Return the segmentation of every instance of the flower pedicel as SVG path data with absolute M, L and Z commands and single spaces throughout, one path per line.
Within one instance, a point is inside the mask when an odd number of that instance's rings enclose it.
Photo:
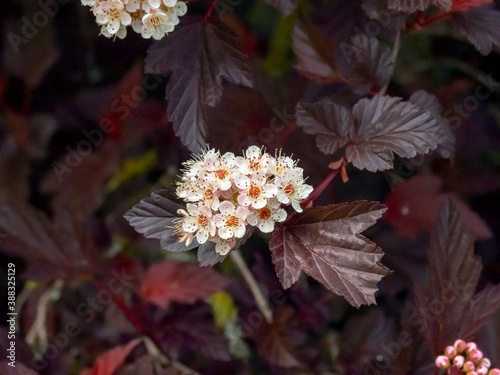
M 298 212 L 302 211 L 300 204 L 313 191 L 313 187 L 304 183 L 303 171 L 292 158 L 280 154 L 273 157 L 256 146 L 251 146 L 245 152 L 243 157 L 228 152 L 221 156 L 219 151 L 208 150 L 184 163 L 185 169 L 176 190 L 177 196 L 187 202 L 186 208 L 178 211 L 181 216 L 175 223 L 175 232 L 178 236 L 178 241 L 189 245 L 195 237 L 200 244 L 210 241 L 216 243 L 216 252 L 221 255 L 226 255 L 235 244 L 237 239 L 244 236 L 247 225 L 258 227 L 261 232 L 268 233 L 274 231 L 274 222 L 283 222 L 288 215 L 282 207 L 290 204 Z

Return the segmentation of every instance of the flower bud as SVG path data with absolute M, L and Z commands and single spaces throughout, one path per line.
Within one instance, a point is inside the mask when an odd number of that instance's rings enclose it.
M 468 356 L 468 359 L 472 361 L 476 364 L 478 364 L 481 359 L 483 358 L 483 354 L 480 350 L 476 349 L 475 349 L 471 351 Z
M 488 368 L 484 366 L 480 366 L 478 367 L 477 367 L 475 371 L 479 374 L 477 375 L 487 375 L 488 373 Z
M 453 365 L 458 368 L 462 368 L 463 364 L 464 366 L 465 358 L 463 356 L 459 355 L 457 355 L 453 360 Z
M 479 362 L 479 365 L 482 366 L 489 368 L 491 366 L 491 362 L 487 357 L 483 357 Z
M 448 346 L 445 348 L 444 355 L 447 357 L 451 360 L 457 355 L 457 353 L 456 349 L 452 346 Z
M 448 369 L 450 365 L 450 361 L 448 357 L 444 356 L 438 356 L 435 361 L 436 367 L 438 367 L 440 369 L 444 370 Z
M 466 352 L 469 353 L 473 350 L 477 349 L 477 344 L 473 342 L 468 342 L 466 345 Z
M 475 371 L 469 371 L 471 372 L 467 372 L 466 375 L 480 375 Z
M 453 345 L 457 352 L 458 353 L 460 354 L 465 351 L 467 347 L 467 343 L 463 340 L 459 339 L 454 342 L 454 345 Z
M 466 361 L 463 366 L 462 370 L 465 372 L 470 372 L 475 370 L 475 366 L 473 362 L 471 361 Z
M 497 368 L 493 368 L 495 369 L 490 370 L 488 374 L 489 375 L 500 375 L 500 370 Z

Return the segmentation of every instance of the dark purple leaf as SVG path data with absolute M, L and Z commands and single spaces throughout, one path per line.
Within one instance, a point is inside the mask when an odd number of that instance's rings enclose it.
M 493 49 L 493 47 L 500 47 L 500 11 L 494 9 L 493 5 L 484 5 L 486 6 L 473 7 L 465 12 L 457 12 L 452 14 L 453 19 L 460 30 L 482 55 L 488 55 Z
M 377 284 L 383 276 L 387 275 L 389 270 L 380 263 L 383 253 L 377 246 L 359 233 L 373 225 L 382 215 L 386 207 L 376 202 L 359 201 L 350 203 L 310 208 L 299 214 L 295 214 L 284 224 L 276 228 L 270 243 L 273 262 L 282 285 L 287 288 L 297 281 L 302 271 L 319 281 L 334 293 L 344 296 L 351 304 L 357 307 L 362 305 L 375 303 L 374 295 L 377 290 Z
M 127 221 L 134 227 L 137 232 L 141 233 L 147 238 L 161 239 L 161 247 L 166 250 L 175 252 L 191 250 L 199 245 L 195 238 L 188 247 L 183 243 L 177 242 L 177 235 L 173 232 L 174 221 L 181 216 L 176 212 L 180 209 L 184 209 L 185 207 L 173 201 L 168 198 L 169 194 L 166 190 L 160 190 L 152 193 L 150 197 L 144 199 L 127 212 L 124 216 Z
M 226 361 L 231 360 L 228 343 L 224 336 L 214 328 L 213 318 L 207 304 L 202 305 L 196 305 L 192 307 L 184 305 L 172 305 L 169 310 L 169 314 L 161 321 L 164 328 L 160 333 L 162 336 L 163 350 L 173 358 L 178 358 L 180 354 L 184 355 L 190 351 L 198 351 L 207 356 L 216 360 Z
M 412 94 L 408 101 L 430 112 L 432 118 L 436 118 L 437 124 L 441 127 L 443 134 L 443 140 L 441 144 L 439 144 L 436 151 L 444 158 L 453 158 L 455 151 L 455 137 L 451 128 L 447 120 L 442 117 L 442 107 L 436 96 L 430 94 L 424 90 L 418 90 Z
M 0 245 L 3 251 L 12 256 L 21 257 L 27 260 L 28 266 L 26 273 L 35 279 L 50 279 L 58 277 L 69 278 L 78 277 L 80 273 L 89 272 L 95 259 L 95 248 L 85 225 L 76 219 L 72 212 L 61 208 L 55 212 L 54 220 L 50 221 L 44 214 L 25 203 L 5 203 L 0 206 Z
M 9 365 L 10 361 L 9 360 L 3 359 L 0 363 L 0 373 L 3 375 L 38 375 L 39 373 L 29 368 L 22 363 L 21 364 L 18 360 L 14 361 L 15 366 L 13 366 Z
M 284 16 L 289 16 L 296 8 L 298 4 L 298 0 L 263 0 L 274 7 Z
M 209 266 L 213 266 L 218 263 L 223 261 L 227 257 L 219 254 L 215 252 L 215 243 L 208 241 L 207 242 L 199 246 L 197 256 L 200 266 L 205 267 Z
M 500 286 L 489 286 L 476 294 L 477 286 L 482 269 L 482 265 L 480 259 L 474 255 L 473 240 L 468 234 L 458 212 L 448 200 L 441 210 L 431 237 L 431 241 L 428 251 L 430 272 L 429 285 L 426 289 L 420 287 L 416 288 L 417 308 L 420 319 L 424 323 L 425 335 L 433 354 L 438 355 L 446 345 L 458 338 L 469 340 L 473 339 L 475 333 L 481 328 L 500 306 Z
M 436 120 L 431 117 L 429 112 L 408 102 L 403 102 L 401 98 L 386 96 L 376 96 L 371 99 L 362 99 L 355 104 L 352 110 L 352 116 L 347 114 L 345 109 L 333 104 L 326 100 L 312 104 L 298 103 L 297 108 L 297 124 L 311 134 L 317 134 L 317 141 L 322 151 L 329 154 L 333 153 L 345 144 L 345 158 L 359 169 L 366 169 L 373 172 L 380 170 L 385 170 L 393 168 L 394 153 L 405 158 L 411 158 L 419 154 L 425 154 L 434 149 L 443 141 L 444 137 L 441 127 L 436 124 Z
M 191 304 L 197 301 L 205 298 L 225 288 L 228 284 L 228 280 L 212 268 L 201 268 L 197 263 L 189 262 L 179 262 L 170 260 L 159 263 L 153 265 L 148 269 L 141 282 L 140 289 L 140 293 L 145 299 L 162 307 L 166 307 L 172 302 Z
M 290 320 L 292 319 L 294 312 L 290 307 L 285 306 L 277 309 L 274 313 L 274 321 L 271 323 L 263 323 L 256 331 L 253 335 L 255 340 L 258 353 L 270 364 L 284 368 L 301 368 L 304 366 L 301 362 L 297 353 L 297 350 L 294 346 L 293 337 L 290 333 Z
M 348 77 L 353 90 L 357 95 L 366 95 L 380 92 L 388 83 L 393 73 L 394 67 L 394 58 L 391 49 L 385 45 L 379 42 L 377 38 L 370 37 L 360 34 L 351 38 L 351 48 L 357 61 L 352 61 L 350 73 Z
M 321 36 L 317 30 L 309 21 L 304 18 L 300 18 L 295 24 L 292 36 L 292 49 L 300 62 L 294 68 L 300 73 L 311 79 L 323 84 L 342 81 L 347 81 L 338 70 L 336 64 L 334 54 L 334 43 L 333 38 L 326 38 Z
M 151 46 L 145 61 L 145 69 L 147 73 L 162 74 L 171 73 L 166 89 L 167 109 L 169 119 L 174 125 L 175 132 L 191 152 L 199 152 L 206 144 L 207 125 L 206 120 L 206 106 L 214 107 L 220 99 L 223 91 L 223 79 L 233 83 L 251 87 L 253 85 L 251 68 L 246 56 L 239 48 L 237 38 L 233 35 L 221 28 L 206 22 L 197 17 L 184 18 L 182 26 L 176 28 L 169 36 Z

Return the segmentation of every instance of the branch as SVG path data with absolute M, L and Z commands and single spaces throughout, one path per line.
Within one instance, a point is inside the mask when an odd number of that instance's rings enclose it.
M 263 315 L 268 323 L 273 323 L 272 311 L 267 300 L 264 296 L 258 284 L 253 275 L 246 264 L 239 250 L 234 250 L 230 252 L 231 258 L 238 268 L 242 274 L 246 282 L 250 289 L 260 311 Z

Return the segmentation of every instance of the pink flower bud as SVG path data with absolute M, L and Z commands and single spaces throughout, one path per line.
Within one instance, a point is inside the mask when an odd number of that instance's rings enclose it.
M 493 368 L 495 369 L 490 370 L 488 374 L 489 375 L 500 375 L 500 370 L 497 368 Z
M 481 359 L 483 358 L 483 354 L 480 350 L 476 349 L 475 349 L 471 351 L 468 356 L 468 359 L 472 361 L 476 364 L 478 364 Z
M 471 361 L 466 361 L 463 366 L 463 371 L 468 372 L 473 371 L 475 370 L 475 366 L 473 362 Z
M 448 368 L 450 365 L 450 361 L 448 357 L 444 356 L 438 356 L 435 361 L 436 367 L 440 368 L 438 369 L 444 369 L 442 370 L 448 369 Z
M 479 362 L 479 365 L 489 368 L 491 366 L 491 362 L 487 357 L 483 357 Z
M 447 357 L 451 360 L 457 355 L 457 353 L 456 349 L 452 346 L 448 346 L 445 348 L 444 355 Z
M 464 366 L 465 358 L 463 356 L 459 355 L 457 355 L 453 360 L 453 366 L 457 367 L 458 368 L 462 368 L 463 364 Z
M 470 342 L 466 344 L 466 352 L 468 353 L 472 351 L 473 350 L 477 349 L 477 344 L 473 342 Z
M 483 366 L 478 366 L 480 367 L 477 367 L 475 371 L 479 374 L 477 375 L 487 375 L 488 373 L 488 368 Z
M 467 372 L 466 375 L 480 375 L 475 371 L 469 371 L 471 372 Z
M 462 352 L 466 350 L 467 346 L 466 342 L 464 340 L 458 339 L 460 340 L 456 340 L 453 345 L 457 352 L 457 353 L 461 354 Z

